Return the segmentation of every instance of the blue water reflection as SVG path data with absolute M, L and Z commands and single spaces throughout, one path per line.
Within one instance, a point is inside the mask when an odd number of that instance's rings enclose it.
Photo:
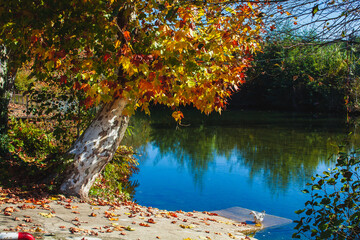
M 285 115 L 271 115 L 261 118 L 255 113 L 256 125 L 249 114 L 240 113 L 235 119 L 233 113 L 230 120 L 225 115 L 224 120 L 204 121 L 200 124 L 194 123 L 189 127 L 178 130 L 171 126 L 165 126 L 152 119 L 147 119 L 140 124 L 143 128 L 147 123 L 152 123 L 141 133 L 148 132 L 147 140 L 140 144 L 139 148 L 142 154 L 139 158 L 140 162 L 140 173 L 132 178 L 140 183 L 136 190 L 135 199 L 139 204 L 168 210 L 203 211 L 213 211 L 237 206 L 260 211 L 264 210 L 270 214 L 292 219 L 296 219 L 295 211 L 302 208 L 308 197 L 301 192 L 311 175 L 324 170 L 333 165 L 334 159 L 329 158 L 346 134 L 346 127 L 342 120 L 307 119 L 291 116 L 293 124 L 289 124 L 289 117 Z M 257 239 L 290 239 L 293 232 L 291 224 L 283 227 L 265 230 L 256 234 Z

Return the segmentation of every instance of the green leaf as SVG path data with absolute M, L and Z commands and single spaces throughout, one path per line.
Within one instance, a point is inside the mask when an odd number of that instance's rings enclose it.
M 330 203 L 330 199 L 328 198 L 323 198 L 320 203 L 324 205 L 328 205 Z
M 45 67 L 49 70 L 47 71 L 51 71 L 52 70 L 54 66 L 54 62 L 52 61 L 48 61 L 45 66 L 47 66 Z
M 191 80 L 187 81 L 188 86 L 191 88 L 195 87 L 196 86 L 196 82 Z
M 308 209 L 305 213 L 307 214 L 305 215 L 310 215 L 314 212 L 313 211 L 312 209 Z
M 305 210 L 306 209 L 302 209 L 295 211 L 296 214 L 300 214 L 304 212 Z
M 315 5 L 312 10 L 312 16 L 314 16 L 319 10 L 319 5 Z
M 292 236 L 292 238 L 300 239 L 300 235 L 296 233 L 295 232 Z

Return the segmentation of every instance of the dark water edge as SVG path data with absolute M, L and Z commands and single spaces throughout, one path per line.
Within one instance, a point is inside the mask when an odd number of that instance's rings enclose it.
M 260 111 L 231 111 L 218 115 L 203 116 L 197 112 L 184 111 L 185 119 L 182 123 L 188 127 L 176 127 L 170 113 L 165 111 L 153 111 L 151 116 L 137 115 L 132 123 L 133 136 L 127 139 L 128 143 L 135 145 L 140 153 L 140 173 L 132 178 L 141 184 L 136 190 L 135 199 L 140 204 L 169 210 L 202 211 L 212 211 L 237 206 L 259 211 L 266 210 L 269 214 L 292 219 L 298 218 L 294 212 L 302 207 L 307 198 L 301 191 L 313 175 L 333 166 L 335 160 L 332 154 L 337 153 L 338 145 L 348 141 L 350 149 L 360 145 L 356 126 L 348 125 L 345 117 L 299 113 L 268 112 Z M 271 239 L 291 239 L 294 224 L 267 229 L 256 234 L 258 240 Z M 354 133 L 349 138 L 348 132 Z

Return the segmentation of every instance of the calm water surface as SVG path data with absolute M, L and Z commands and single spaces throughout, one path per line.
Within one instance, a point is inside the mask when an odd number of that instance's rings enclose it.
M 185 112 L 184 127 L 177 128 L 167 111 L 154 111 L 151 118 L 141 115 L 135 116 L 132 123 L 133 135 L 125 141 L 136 146 L 139 152 L 140 172 L 131 179 L 139 183 L 134 198 L 139 204 L 168 210 L 205 211 L 213 211 L 237 206 L 259 211 L 265 211 L 270 214 L 292 219 L 298 219 L 294 211 L 303 207 L 308 198 L 306 194 L 301 193 L 311 176 L 333 166 L 335 159 L 330 156 L 337 151 L 337 146 L 345 141 L 348 131 L 355 132 L 350 141 L 356 146 L 356 129 L 349 129 L 345 123 L 345 119 L 287 113 L 234 111 L 226 112 L 220 117 L 216 114 L 206 117 L 194 112 Z M 291 239 L 293 224 L 277 228 L 267 229 L 256 234 L 256 239 Z

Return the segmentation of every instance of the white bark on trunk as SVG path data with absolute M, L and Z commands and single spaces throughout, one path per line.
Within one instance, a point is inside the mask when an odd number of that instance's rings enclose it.
M 0 45 L 0 135 L 5 134 L 7 134 L 8 122 L 8 105 L 11 98 L 14 84 L 15 78 L 14 74 L 10 74 L 9 69 L 10 58 L 8 49 L 3 45 Z
M 65 175 L 65 179 L 60 188 L 60 191 L 68 195 L 77 196 L 83 199 L 87 199 L 89 191 L 95 180 L 109 161 L 111 160 L 121 141 L 125 133 L 129 121 L 129 117 L 122 114 L 127 102 L 125 99 L 119 99 L 114 100 L 103 107 L 100 112 L 90 125 L 74 144 L 71 148 L 68 153 L 74 156 L 73 162 L 68 168 Z

